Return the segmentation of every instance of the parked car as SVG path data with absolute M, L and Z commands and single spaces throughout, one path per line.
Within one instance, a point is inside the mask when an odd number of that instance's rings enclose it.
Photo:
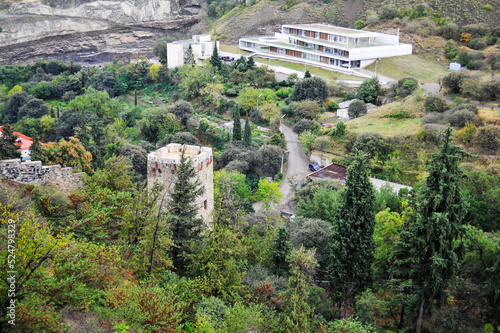
M 309 164 L 309 170 L 315 172 L 313 171 L 317 171 L 321 169 L 321 168 L 317 163 L 313 162 Z

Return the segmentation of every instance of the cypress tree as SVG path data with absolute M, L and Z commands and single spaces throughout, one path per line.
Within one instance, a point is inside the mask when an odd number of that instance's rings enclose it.
M 30 148 L 30 153 L 31 161 L 41 161 L 42 163 L 46 163 L 42 148 L 39 141 L 38 136 L 34 136 L 32 144 Z
M 242 139 L 241 132 L 241 128 L 240 111 L 238 107 L 237 106 L 234 112 L 233 131 L 233 141 L 241 141 Z
M 462 223 L 466 212 L 466 207 L 460 186 L 463 173 L 457 164 L 466 154 L 461 147 L 452 144 L 451 129 L 447 128 L 440 151 L 434 155 L 428 169 L 429 174 L 417 198 L 418 203 L 416 213 L 400 235 L 400 240 L 396 245 L 393 274 L 395 277 L 411 279 L 415 303 L 418 313 L 416 331 L 420 333 L 425 309 L 433 305 L 434 300 L 439 307 L 446 299 L 446 290 L 450 285 L 451 280 L 458 274 L 460 260 L 456 240 L 463 235 Z
M 13 126 L 7 125 L 2 126 L 2 135 L 0 138 L 0 159 L 9 159 L 20 158 L 20 152 L 17 150 L 18 148 L 15 143 L 17 139 L 17 135 L 14 135 L 12 127 Z
M 252 142 L 252 137 L 251 126 L 250 124 L 248 114 L 245 121 L 245 124 L 243 142 L 245 146 L 250 147 Z
M 219 55 L 217 47 L 217 46 L 215 43 L 212 55 L 210 61 L 211 65 L 217 70 L 221 70 L 222 66 L 222 62 Z
M 312 76 L 309 70 L 306 70 L 304 74 L 304 78 L 311 78 Z
M 374 252 L 376 245 L 373 237 L 375 222 L 375 210 L 374 206 L 375 198 L 374 189 L 369 179 L 367 162 L 364 155 L 358 153 L 352 166 L 347 173 L 346 185 L 341 194 L 339 206 L 337 210 L 332 232 L 330 236 L 330 262 L 331 278 L 335 291 L 333 297 L 339 307 L 343 306 L 344 318 L 347 318 L 347 309 L 356 295 L 366 289 L 372 282 L 372 264 L 374 260 Z
M 284 227 L 280 227 L 271 247 L 271 252 L 273 260 L 275 267 L 275 273 L 280 276 L 288 273 L 289 269 L 288 259 L 292 251 L 292 246 L 289 240 L 290 238 L 288 230 Z
M 313 311 L 307 301 L 310 293 L 309 282 L 314 273 L 314 271 L 317 266 L 317 262 L 315 258 L 315 250 L 307 250 L 302 246 L 297 250 L 293 251 L 290 257 L 291 265 L 290 263 L 291 273 L 289 279 L 286 293 L 288 297 L 287 305 L 284 312 L 280 317 L 281 322 L 280 326 L 283 332 L 296 333 L 310 332 L 312 324 L 312 315 Z
M 193 66 L 195 65 L 195 59 L 191 44 L 189 44 L 184 60 L 185 64 Z
M 177 172 L 177 177 L 173 189 L 170 194 L 170 200 L 168 204 L 169 210 L 168 223 L 174 244 L 173 253 L 173 258 L 175 267 L 182 270 L 183 266 L 181 255 L 188 245 L 191 240 L 199 239 L 204 224 L 203 219 L 197 216 L 199 207 L 196 204 L 196 199 L 206 191 L 200 181 L 191 159 L 185 156 L 185 153 L 183 149 Z
M 247 70 L 249 70 L 253 69 L 254 65 L 255 67 L 255 62 L 252 56 L 251 55 L 248 59 L 247 64 Z

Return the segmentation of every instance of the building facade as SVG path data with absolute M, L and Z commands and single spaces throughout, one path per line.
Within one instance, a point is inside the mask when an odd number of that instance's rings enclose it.
M 207 34 L 201 35 L 193 35 L 193 38 L 189 40 L 184 40 L 176 41 L 171 43 L 167 43 L 167 64 L 168 68 L 173 68 L 178 67 L 184 65 L 184 59 L 188 49 L 189 45 L 191 44 L 192 49 L 195 60 L 197 64 L 201 64 L 202 61 L 211 57 L 215 46 L 219 47 L 218 41 L 211 40 L 211 35 Z
M 203 218 L 207 224 L 210 220 L 210 216 L 213 210 L 214 206 L 213 177 L 213 156 L 211 148 L 172 143 L 166 146 L 148 154 L 148 161 L 147 165 L 148 171 L 147 177 L 148 189 L 152 188 L 156 182 L 166 186 L 161 196 L 165 195 L 162 210 L 168 201 L 168 191 L 172 189 L 176 179 L 175 175 L 180 162 L 182 151 L 184 150 L 185 156 L 191 159 L 200 180 L 205 189 L 205 193 L 197 199 L 196 204 L 198 208 L 199 216 Z
M 399 43 L 399 35 L 392 35 L 345 28 L 322 24 L 292 24 L 282 26 L 282 31 L 273 36 L 247 37 L 239 39 L 239 46 L 241 50 L 251 52 L 258 56 L 306 64 L 338 71 L 350 73 L 354 70 L 363 68 L 381 58 L 412 54 L 412 45 Z

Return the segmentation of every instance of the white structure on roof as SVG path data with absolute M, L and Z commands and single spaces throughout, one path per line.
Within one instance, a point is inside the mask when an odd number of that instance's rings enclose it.
M 147 177 L 148 189 L 152 188 L 156 181 L 165 186 L 163 193 L 168 196 L 168 191 L 171 190 L 176 179 L 176 173 L 181 157 L 182 152 L 184 149 L 185 156 L 191 159 L 198 174 L 199 179 L 205 188 L 204 194 L 196 199 L 196 203 L 199 215 L 208 223 L 212 211 L 214 207 L 213 167 L 213 159 L 212 148 L 187 145 L 172 143 L 148 154 L 148 159 L 147 166 L 148 170 Z M 168 202 L 168 198 L 163 201 L 162 209 L 168 208 L 164 205 Z
M 250 37 L 244 37 L 239 40 L 240 49 L 251 52 L 258 56 L 278 59 L 307 64 L 328 69 L 350 73 L 354 70 L 363 68 L 381 58 L 412 54 L 412 45 L 399 43 L 399 35 L 392 35 L 346 28 L 322 24 L 292 24 L 282 26 L 282 31 L 272 36 Z
M 191 45 L 196 62 L 199 64 L 204 60 L 210 58 L 212 55 L 214 47 L 215 45 L 219 50 L 219 45 L 218 41 L 211 40 L 211 35 L 207 34 L 200 35 L 193 35 L 193 38 L 189 40 L 184 40 L 176 41 L 171 43 L 167 43 L 167 62 L 168 68 L 172 68 L 177 67 L 184 65 L 184 58 L 188 49 L 190 43 Z

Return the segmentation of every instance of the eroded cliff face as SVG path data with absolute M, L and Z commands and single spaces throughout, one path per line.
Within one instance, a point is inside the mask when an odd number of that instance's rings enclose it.
M 131 56 L 145 54 L 151 54 L 154 43 L 159 37 L 170 36 L 183 39 L 192 33 L 191 28 L 206 17 L 203 0 L 187 0 L 180 4 L 179 0 L 129 0 L 123 1 L 49 0 L 36 2 L 28 1 L 12 5 L 6 15 L 0 15 L 0 26 L 4 30 L 0 35 L 0 63 L 22 63 L 39 57 L 46 58 L 52 57 L 79 61 L 92 60 L 107 60 L 115 55 Z

